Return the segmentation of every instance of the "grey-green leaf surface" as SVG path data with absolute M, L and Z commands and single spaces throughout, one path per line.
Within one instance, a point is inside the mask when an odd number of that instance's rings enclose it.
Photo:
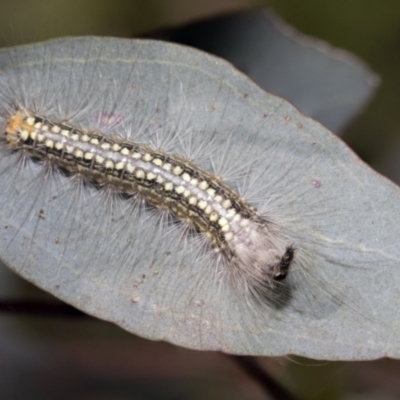
M 165 137 L 170 138 L 173 153 L 188 147 L 196 150 L 194 159 L 205 169 L 223 163 L 225 172 L 238 167 L 243 174 L 230 172 L 230 184 L 249 183 L 248 199 L 286 231 L 296 249 L 296 255 L 287 282 L 287 295 L 278 305 L 258 305 L 224 279 L 224 275 L 209 270 L 207 254 L 192 253 L 191 239 L 178 227 L 159 220 L 157 213 L 146 210 L 135 212 L 127 199 L 107 195 L 90 186 L 76 186 L 77 182 L 57 173 L 46 173 L 39 162 L 18 162 L 20 156 L 0 147 L 0 257 L 9 268 L 35 284 L 87 313 L 117 324 L 129 331 L 152 340 L 164 340 L 193 349 L 222 351 L 237 354 L 268 355 L 297 354 L 320 359 L 368 359 L 386 356 L 398 357 L 399 259 L 400 194 L 397 187 L 374 172 L 323 126 L 302 114 L 285 100 L 265 92 L 225 61 L 190 48 L 156 41 L 103 38 L 67 38 L 0 52 L 0 124 L 3 132 L 11 109 L 23 105 L 54 119 L 61 111 L 69 116 L 68 122 L 89 129 L 102 125 L 106 134 L 121 134 L 121 129 L 155 146 Z
M 188 25 L 184 27 L 165 31 L 157 36 L 168 40 L 196 47 L 226 59 L 249 76 L 261 87 L 290 101 L 305 114 L 317 120 L 337 134 L 341 133 L 347 125 L 364 107 L 375 92 L 379 79 L 361 60 L 345 51 L 331 46 L 323 41 L 300 34 L 268 10 L 252 10 L 221 17 Z

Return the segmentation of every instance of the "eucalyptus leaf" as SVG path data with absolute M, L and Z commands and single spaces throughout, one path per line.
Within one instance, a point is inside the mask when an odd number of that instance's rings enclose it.
M 348 124 L 364 107 L 374 93 L 379 81 L 378 77 L 359 59 L 346 51 L 332 47 L 328 43 L 299 33 L 270 11 L 266 10 L 253 10 L 219 17 L 187 25 L 181 28 L 167 30 L 154 35 L 156 37 L 195 47 L 224 58 L 248 75 L 261 87 L 290 101 L 305 114 L 317 120 L 337 134 L 341 133 Z
M 253 189 L 248 199 L 259 209 L 267 209 L 273 222 L 280 223 L 293 241 L 297 255 L 286 283 L 289 295 L 278 305 L 258 305 L 207 267 L 206 258 L 190 252 L 190 238 L 182 241 L 182 230 L 173 226 L 163 230 L 157 215 L 147 210 L 135 211 L 129 206 L 129 199 L 109 197 L 89 185 L 77 190 L 76 182 L 60 174 L 45 173 L 40 163 L 18 163 L 19 157 L 4 146 L 0 148 L 0 256 L 7 266 L 31 282 L 89 314 L 117 324 L 129 331 L 153 340 L 164 340 L 193 349 L 214 350 L 238 354 L 265 355 L 297 354 L 317 359 L 368 359 L 386 356 L 399 357 L 397 314 L 400 284 L 398 235 L 400 208 L 400 193 L 396 186 L 370 169 L 343 143 L 319 123 L 303 115 L 288 102 L 264 91 L 225 61 L 187 47 L 154 41 L 87 37 L 62 39 L 4 50 L 0 52 L 0 124 L 4 132 L 15 95 L 23 106 L 47 113 L 55 119 L 61 108 L 70 115 L 68 123 L 90 129 L 102 124 L 108 134 L 120 134 L 124 129 L 149 140 L 155 147 L 160 136 L 177 134 L 175 143 L 201 149 L 200 167 L 211 169 L 213 163 L 244 169 Z

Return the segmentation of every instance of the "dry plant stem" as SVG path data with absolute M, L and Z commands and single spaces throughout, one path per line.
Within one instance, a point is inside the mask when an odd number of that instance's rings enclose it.
M 267 373 L 256 361 L 255 357 L 243 356 L 235 356 L 233 355 L 228 357 L 232 358 L 251 378 L 258 382 L 268 396 L 268 398 L 274 399 L 285 400 L 298 400 L 300 399 L 289 392 Z

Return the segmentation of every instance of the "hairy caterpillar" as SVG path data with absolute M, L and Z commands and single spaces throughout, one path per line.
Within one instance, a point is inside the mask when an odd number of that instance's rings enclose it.
M 285 278 L 294 255 L 293 247 L 277 240 L 268 221 L 260 216 L 256 210 L 218 178 L 176 155 L 170 155 L 136 143 L 122 141 L 104 135 L 100 132 L 87 132 L 71 126 L 57 123 L 24 111 L 19 111 L 11 117 L 5 131 L 6 142 L 12 150 L 25 152 L 40 160 L 46 160 L 55 164 L 70 175 L 80 174 L 98 185 L 110 185 L 122 194 L 130 196 L 140 196 L 150 204 L 172 212 L 175 217 L 187 222 L 210 241 L 216 252 L 220 252 L 226 266 L 239 269 L 238 275 L 242 276 L 249 291 L 257 295 L 262 295 L 265 290 L 272 288 L 274 282 Z

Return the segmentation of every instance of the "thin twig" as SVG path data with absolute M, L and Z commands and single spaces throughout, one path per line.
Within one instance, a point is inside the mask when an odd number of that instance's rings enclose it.
M 265 371 L 256 361 L 255 357 L 245 356 L 236 356 L 232 355 L 228 357 L 233 359 L 247 374 L 260 384 L 260 385 L 271 399 L 286 400 L 299 400 L 299 398 L 295 396 L 288 391 Z

